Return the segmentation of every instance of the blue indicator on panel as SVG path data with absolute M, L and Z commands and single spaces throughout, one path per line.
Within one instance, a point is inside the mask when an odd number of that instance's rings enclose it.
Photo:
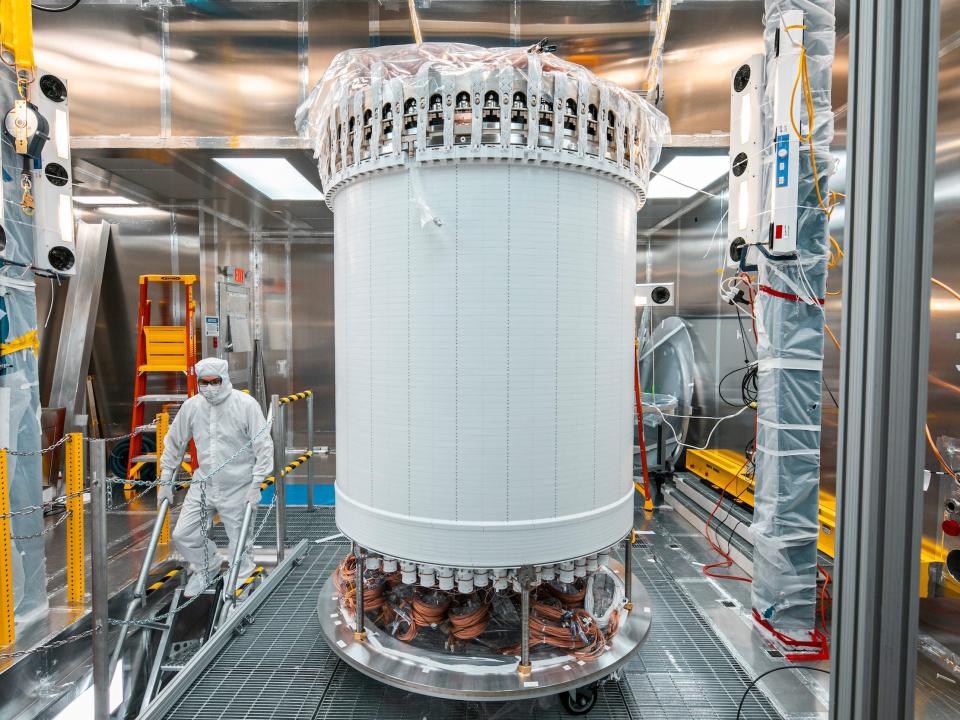
M 789 133 L 783 133 L 776 136 L 775 146 L 776 152 L 775 158 L 776 170 L 776 188 L 785 187 L 788 185 L 789 171 L 789 148 L 790 138 Z

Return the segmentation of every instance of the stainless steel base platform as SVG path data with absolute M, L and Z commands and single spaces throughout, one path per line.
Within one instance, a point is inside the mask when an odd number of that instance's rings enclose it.
M 367 676 L 400 689 L 434 697 L 459 700 L 508 701 L 546 696 L 589 685 L 610 675 L 631 658 L 647 636 L 651 625 L 651 601 L 635 575 L 633 579 L 634 610 L 621 612 L 621 623 L 607 650 L 597 660 L 581 661 L 570 655 L 543 653 L 531 656 L 532 672 L 522 676 L 518 671 L 518 657 L 473 651 L 462 654 L 439 651 L 400 641 L 368 622 L 366 626 L 366 639 L 360 642 L 354 638 L 355 616 L 343 610 L 332 578 L 327 580 L 320 594 L 317 609 L 322 635 L 333 651 L 346 663 Z M 610 568 L 622 577 L 622 564 L 611 562 Z

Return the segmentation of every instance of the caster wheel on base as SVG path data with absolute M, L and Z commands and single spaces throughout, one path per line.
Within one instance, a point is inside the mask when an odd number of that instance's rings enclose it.
M 565 692 L 560 695 L 560 702 L 566 712 L 572 715 L 584 715 L 590 712 L 596 704 L 598 691 L 597 685 L 593 684 Z

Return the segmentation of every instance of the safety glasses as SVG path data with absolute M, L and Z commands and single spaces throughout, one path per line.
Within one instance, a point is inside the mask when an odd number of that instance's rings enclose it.
M 206 379 L 202 378 L 197 381 L 200 386 L 220 386 L 222 383 L 222 379 L 218 378 Z

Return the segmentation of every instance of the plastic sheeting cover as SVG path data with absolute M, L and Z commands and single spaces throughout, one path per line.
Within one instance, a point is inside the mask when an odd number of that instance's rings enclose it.
M 38 366 L 35 355 L 30 348 L 4 356 L 0 376 L 0 390 L 5 390 L 9 398 L 8 413 L 4 418 L 3 446 L 22 452 L 34 452 L 40 449 L 41 435 Z M 3 206 L 1 217 L 7 240 L 3 258 L 21 264 L 32 264 L 34 251 L 33 222 L 20 208 L 20 170 L 23 160 L 15 153 L 10 134 L 1 133 L 3 180 L 2 192 Z M 42 614 L 47 608 L 44 537 L 13 540 L 12 546 L 16 617 L 18 622 L 29 620 Z M 37 328 L 36 299 L 32 273 L 16 265 L 0 265 L 0 333 L 4 342 L 20 337 Z M 8 454 L 9 510 L 14 511 L 39 504 L 42 499 L 40 455 L 17 456 Z M 11 535 L 21 536 L 34 535 L 43 529 L 43 513 L 38 511 L 11 517 Z M 10 108 L 18 96 L 11 71 L 3 67 L 0 83 L 0 98 Z
M 801 141 L 799 175 L 797 258 L 759 261 L 759 284 L 801 299 L 797 302 L 761 292 L 755 305 L 759 356 L 755 510 L 750 530 L 755 550 L 751 604 L 776 629 L 799 638 L 814 628 L 816 607 L 822 363 L 824 314 L 820 301 L 825 295 L 828 234 L 826 213 L 819 207 L 808 143 Z M 835 41 L 833 0 L 766 0 L 767 77 L 772 78 L 776 30 L 783 12 L 800 9 L 804 14 L 803 40 L 815 109 L 813 134 L 820 190 L 826 200 L 828 178 L 834 168 L 829 149 L 834 130 L 830 88 Z M 764 111 L 764 147 L 772 148 L 772 82 L 768 82 Z M 769 187 L 772 162 L 766 161 L 764 187 Z M 808 115 L 802 110 L 797 120 L 805 123 Z
M 419 45 L 405 45 L 353 49 L 341 52 L 335 57 L 309 96 L 297 110 L 296 124 L 301 136 L 312 140 L 322 177 L 329 164 L 330 146 L 324 142 L 324 133 L 338 109 L 348 107 L 348 101 L 361 91 L 393 81 L 427 81 L 428 77 L 442 74 L 445 79 L 470 78 L 470 87 L 498 78 L 503 68 L 511 68 L 528 83 L 533 75 L 552 73 L 565 78 L 579 88 L 582 99 L 586 86 L 595 89 L 619 112 L 620 121 L 630 120 L 640 133 L 646 148 L 646 166 L 643 173 L 657 164 L 662 145 L 670 139 L 670 127 L 666 116 L 637 94 L 594 74 L 585 68 L 548 53 L 530 53 L 527 48 L 488 48 L 462 43 L 426 43 Z M 531 93 L 537 83 L 531 83 Z M 431 85 L 430 93 L 438 89 Z

